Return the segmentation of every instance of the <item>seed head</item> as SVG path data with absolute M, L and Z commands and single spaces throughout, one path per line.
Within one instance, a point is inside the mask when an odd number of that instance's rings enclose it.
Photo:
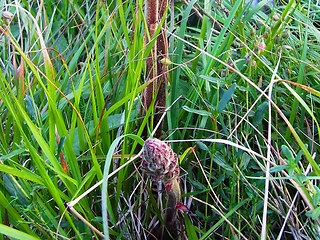
M 13 20 L 14 16 L 11 12 L 7 11 L 3 11 L 5 12 L 2 12 L 2 17 L 3 23 L 7 26 L 4 26 L 4 29 L 7 30 L 7 29 L 10 25 L 11 21 Z
M 166 66 L 173 64 L 169 58 L 162 58 L 161 61 L 162 64 Z
M 12 13 L 8 11 L 4 11 L 3 13 L 2 11 L 2 18 L 6 20 L 10 20 L 10 22 L 13 18 L 13 14 Z

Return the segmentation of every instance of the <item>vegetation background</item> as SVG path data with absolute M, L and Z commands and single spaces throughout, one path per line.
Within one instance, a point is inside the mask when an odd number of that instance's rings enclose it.
M 161 139 L 170 142 L 173 149 L 180 157 L 182 202 L 190 211 L 179 213 L 188 239 L 320 239 L 319 136 L 320 93 L 319 76 L 320 6 L 318 1 L 294 0 L 270 2 L 263 0 L 256 5 L 244 0 L 198 1 L 170 2 L 166 14 L 170 64 L 168 74 L 166 111 Z M 159 216 L 158 208 L 141 174 L 139 149 L 144 144 L 141 135 L 153 110 L 148 111 L 145 118 L 140 115 L 141 95 L 144 88 L 145 62 L 152 48 L 153 41 L 145 47 L 144 29 L 145 25 L 143 1 L 69 1 L 27 0 L 13 1 L 1 0 L 0 5 L 2 16 L 0 31 L 0 230 L 0 239 L 100 239 L 103 235 L 108 239 L 146 239 L 154 216 Z

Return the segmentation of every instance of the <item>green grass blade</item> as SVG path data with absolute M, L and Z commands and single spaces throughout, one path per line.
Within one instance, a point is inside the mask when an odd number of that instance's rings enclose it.
M 240 0 L 237 0 L 234 4 L 233 8 L 231 9 L 230 13 L 227 18 L 223 25 L 223 27 L 220 32 L 219 35 L 215 41 L 213 48 L 210 54 L 214 56 L 216 56 L 217 53 L 219 49 L 222 49 L 221 46 L 223 39 L 225 39 L 225 35 L 235 16 L 241 3 L 244 1 Z M 207 63 L 206 67 L 203 72 L 203 75 L 208 75 L 209 72 L 212 66 L 214 59 L 210 58 Z
M 196 230 L 195 230 L 196 228 L 191 222 L 189 218 L 185 213 L 184 215 L 185 225 L 188 238 L 189 239 L 190 239 L 198 240 L 197 233 L 196 235 Z
M 2 224 L 0 224 L 0 233 L 4 235 L 14 239 L 25 240 L 39 240 L 40 238 L 33 236 L 29 234 L 25 233 L 13 228 L 7 226 Z
M 308 47 L 307 46 L 308 33 L 309 29 L 307 26 L 305 29 L 305 37 L 301 54 L 301 60 L 299 68 L 298 80 L 298 84 L 302 84 L 305 77 L 305 64 L 307 52 Z M 292 125 L 294 121 L 295 120 L 298 109 L 298 102 L 299 104 L 298 98 L 295 98 L 295 99 L 292 105 L 291 114 L 289 120 Z M 298 87 L 296 87 L 295 95 L 297 96 L 301 95 L 302 89 Z M 285 137 L 288 141 L 290 136 L 290 131 L 288 128 L 285 135 Z
M 107 154 L 104 169 L 103 179 L 102 188 L 102 206 L 103 226 L 105 238 L 105 239 L 109 239 L 108 220 L 108 212 L 111 211 L 111 216 L 113 215 L 112 213 L 112 209 L 108 208 L 107 204 L 108 194 L 108 190 L 107 192 L 108 186 L 109 170 L 113 157 L 112 159 L 115 150 L 121 140 L 126 137 L 131 138 L 142 146 L 144 143 L 143 139 L 135 135 L 131 134 L 127 134 L 127 135 L 120 136 L 113 141 L 111 145 Z
M 16 210 L 10 203 L 4 195 L 2 191 L 0 191 L 0 205 L 4 210 L 5 208 L 11 218 L 10 224 L 11 224 L 17 228 L 18 228 L 26 232 L 27 233 L 32 234 L 32 231 L 28 225 L 24 223 L 25 221 L 21 216 L 19 212 L 16 211 Z
M 177 95 L 178 84 L 180 76 L 181 68 L 177 68 L 173 73 L 171 88 L 171 104 L 176 100 L 178 96 Z M 187 20 L 192 8 L 196 1 L 197 0 L 191 0 L 184 12 L 182 18 L 185 20 L 181 22 L 179 33 L 179 37 L 184 38 L 185 32 L 186 32 L 186 28 Z M 177 47 L 176 50 L 177 55 L 175 57 L 173 62 L 177 64 L 181 64 L 182 60 L 183 51 L 184 43 L 183 41 L 178 41 Z M 168 122 L 170 128 L 175 128 L 177 123 L 176 122 L 177 118 L 178 120 L 177 114 L 175 111 L 171 112 L 169 110 L 168 115 L 168 119 L 172 119 Z
M 238 204 L 231 210 L 223 216 L 222 217 L 219 221 L 212 226 L 200 239 L 201 240 L 203 240 L 210 236 L 213 232 L 216 229 L 223 223 L 233 214 L 241 207 L 249 201 L 248 199 L 245 199 Z
M 41 177 L 38 176 L 38 175 L 23 167 L 18 166 L 14 167 L 9 166 L 2 163 L 0 163 L 0 172 L 3 172 L 20 178 L 28 180 L 41 185 L 44 185 L 44 183 Z

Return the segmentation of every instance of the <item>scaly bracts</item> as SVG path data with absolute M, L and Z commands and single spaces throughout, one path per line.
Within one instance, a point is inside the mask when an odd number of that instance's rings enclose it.
M 167 194 L 165 213 L 164 219 L 166 226 L 170 234 L 162 230 L 160 234 L 159 239 L 168 239 L 168 236 L 175 237 L 178 235 L 177 206 L 179 203 L 181 195 L 179 180 L 179 175 L 180 171 L 178 163 L 178 158 L 169 145 L 157 139 L 147 139 L 143 146 L 143 154 L 142 167 L 145 173 L 150 177 L 152 181 L 156 181 L 160 184 L 164 184 Z

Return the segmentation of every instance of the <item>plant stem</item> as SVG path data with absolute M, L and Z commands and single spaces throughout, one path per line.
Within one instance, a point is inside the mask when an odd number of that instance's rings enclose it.
M 146 173 L 150 176 L 151 180 L 158 183 L 158 205 L 160 210 L 162 211 L 162 184 L 164 184 L 167 193 L 166 198 L 166 205 L 164 218 L 164 222 L 166 231 L 164 230 L 164 226 L 161 226 L 156 232 L 157 239 L 174 239 L 178 236 L 179 228 L 179 223 L 177 220 L 177 205 L 180 201 L 181 193 L 179 181 L 179 176 L 180 170 L 179 168 L 177 155 L 174 153 L 169 144 L 167 144 L 157 139 L 152 139 L 148 138 L 145 142 L 143 146 L 143 156 L 142 167 Z
M 170 233 L 166 232 L 164 233 L 161 239 L 170 239 L 169 233 L 174 239 L 178 236 L 178 229 L 179 231 L 177 224 L 178 224 L 177 217 L 177 207 L 176 207 L 180 200 L 181 195 L 181 191 L 179 181 L 176 177 L 172 182 L 172 186 L 171 190 L 167 193 L 167 198 L 164 221 L 169 232 Z
M 160 35 L 156 36 L 154 34 L 165 13 L 168 4 L 168 0 L 146 0 L 145 9 L 145 13 L 146 21 L 150 38 L 145 41 L 147 46 L 153 38 L 157 37 L 152 50 L 146 61 L 146 68 L 145 81 L 154 81 L 146 87 L 143 94 L 143 103 L 146 111 L 151 105 L 152 101 L 155 96 L 156 100 L 154 106 L 154 112 L 153 119 L 150 119 L 149 123 L 158 122 L 161 117 L 160 113 L 164 110 L 166 103 L 166 89 L 165 84 L 167 81 L 167 66 L 161 63 L 161 58 L 168 58 L 168 45 L 167 38 L 165 30 L 167 24 L 166 19 L 161 27 Z M 155 134 L 155 137 L 160 137 L 162 128 L 161 124 Z M 146 128 L 143 135 L 146 139 L 147 135 Z

